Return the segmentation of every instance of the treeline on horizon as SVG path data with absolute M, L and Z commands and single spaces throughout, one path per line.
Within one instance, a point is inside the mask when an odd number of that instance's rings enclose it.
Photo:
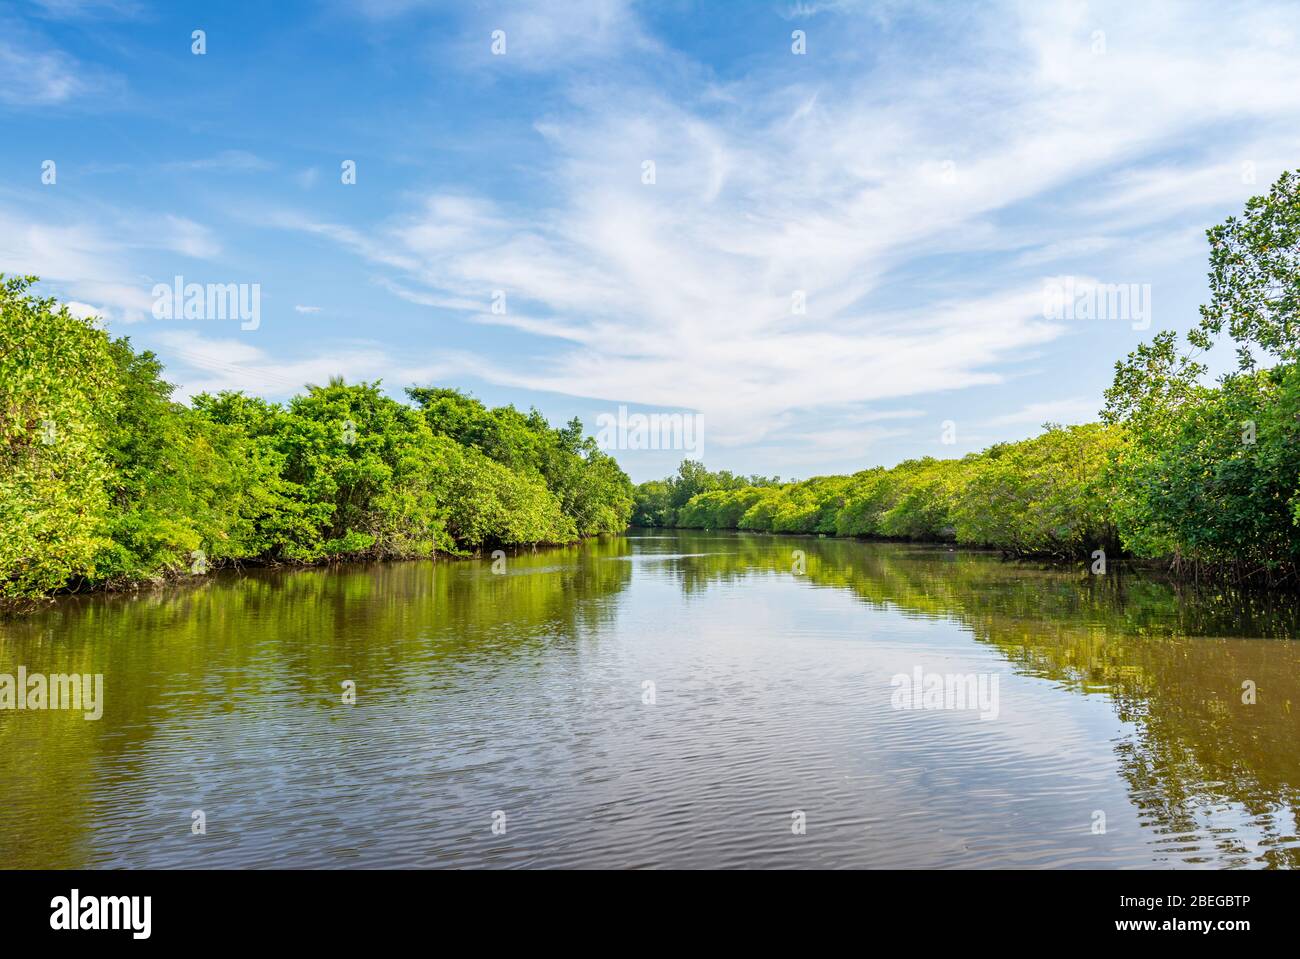
M 959 459 L 923 458 L 843 476 L 824 476 L 793 482 L 707 471 L 700 462 L 684 461 L 675 477 L 638 485 L 633 525 L 876 537 L 953 542 L 1027 556 L 1086 557 L 1096 551 L 1167 563 L 1181 575 L 1221 577 L 1245 583 L 1296 587 L 1300 570 L 1300 176 L 1285 172 L 1266 195 L 1249 199 L 1244 215 L 1209 229 L 1211 298 L 1182 348 L 1173 332 L 1162 332 L 1119 362 L 1098 423 L 1064 427 L 1045 423 L 1045 433 L 1021 442 L 1001 443 Z M 1227 333 L 1236 351 L 1237 369 L 1208 386 L 1200 357 Z
M 337 378 L 280 404 L 230 391 L 195 396 L 189 405 L 175 402 L 157 358 L 29 290 L 35 278 L 0 276 L 0 602 L 22 601 L 62 590 L 127 586 L 244 562 L 264 564 L 463 555 L 494 546 L 561 544 L 628 527 L 634 486 L 614 459 L 599 450 L 577 419 L 554 429 L 537 410 L 493 409 L 453 389 L 409 387 L 409 406 L 382 394 L 379 382 L 348 384 Z
M 952 541 L 1026 555 L 1077 556 L 1100 550 L 1171 562 L 1177 570 L 1269 585 L 1296 585 L 1300 559 L 1300 178 L 1288 172 L 1237 216 L 1210 230 L 1210 299 L 1182 349 L 1173 332 L 1162 332 L 1118 363 L 1100 423 L 1049 428 L 1036 438 L 949 460 L 930 458 L 799 482 L 715 472 L 687 461 L 673 478 L 636 487 L 575 420 L 556 430 L 536 410 L 492 409 L 455 390 L 412 386 L 407 405 L 382 394 L 379 383 L 328 382 L 279 405 L 236 392 L 198 395 L 187 405 L 173 401 L 158 360 L 30 290 L 35 277 L 0 277 L 0 604 L 68 589 L 125 586 L 236 563 L 292 563 L 470 554 L 496 545 L 560 544 L 634 524 Z M 1236 349 L 1238 369 L 1207 386 L 1199 357 L 1226 334 Z

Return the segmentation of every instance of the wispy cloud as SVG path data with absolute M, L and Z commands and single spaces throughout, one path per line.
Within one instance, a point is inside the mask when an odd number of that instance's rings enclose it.
M 212 259 L 221 253 L 221 246 L 209 228 L 187 218 L 168 214 L 164 214 L 156 224 L 155 244 L 167 247 L 190 257 L 201 259 Z
M 21 107 L 45 107 L 63 104 L 95 90 L 94 73 L 70 55 L 45 45 L 29 31 L 20 30 L 4 19 L 0 19 L 0 37 L 0 102 Z
M 1157 327 L 1177 319 L 1204 273 L 1204 228 L 1262 189 L 1300 154 L 1300 14 L 1293 5 L 1242 2 L 1229 10 L 1170 3 L 995 3 L 956 18 L 947 3 L 807 0 L 766 7 L 742 24 L 732 6 L 693 6 L 685 18 L 621 0 L 450 5 L 415 0 L 369 0 L 336 6 L 316 26 L 367 40 L 341 45 L 333 109 L 304 121 L 285 107 L 307 94 L 271 60 L 249 64 L 239 83 L 279 91 L 264 108 L 251 99 L 164 127 L 167 152 L 142 159 L 136 145 L 153 131 L 123 116 L 123 146 L 60 163 L 59 187 L 0 186 L 0 270 L 41 273 L 62 293 L 118 322 L 147 315 L 152 279 L 189 271 L 191 259 L 268 286 L 269 321 L 250 355 L 248 339 L 214 340 L 172 374 L 188 385 L 284 386 L 341 372 L 402 383 L 411 342 L 454 345 L 426 367 L 504 388 L 705 413 L 711 449 L 786 449 L 808 461 L 933 433 L 949 417 L 995 438 L 1042 421 L 1091 418 L 1100 400 L 1083 397 L 1140 335 L 1126 323 L 1085 325 L 1044 319 L 1044 284 L 1051 275 L 1143 284 L 1165 269 Z M 0 34 L 1 103 L 15 117 L 46 122 L 40 106 L 71 106 L 98 95 L 96 67 L 58 49 L 34 27 Z M 351 335 L 360 323 L 375 343 L 302 354 L 294 335 Z M 49 0 L 46 13 L 65 18 L 104 16 L 118 4 Z M 334 172 L 342 156 L 364 157 L 361 182 L 344 186 Z M 1091 368 L 1067 355 L 1065 339 L 1094 348 Z M 807 55 L 790 52 L 789 32 L 808 31 Z M 214 58 L 183 63 L 215 83 Z M 121 37 L 93 48 L 108 57 L 131 46 Z M 491 32 L 505 31 L 506 54 L 492 56 Z M 710 39 L 726 23 L 727 43 Z
M 222 250 L 208 228 L 184 217 L 162 213 L 140 218 L 117 211 L 97 210 L 94 218 L 77 217 L 80 206 L 75 200 L 42 206 L 43 220 L 31 215 L 30 208 L 10 211 L 0 207 L 0 273 L 36 275 L 56 287 L 59 293 L 91 305 L 95 313 L 115 323 L 137 323 L 147 319 L 152 307 L 151 281 L 132 267 L 132 254 L 140 250 L 162 251 L 191 258 L 210 259 Z
M 502 325 L 552 342 L 521 363 L 483 358 L 487 376 L 509 386 L 702 410 L 720 442 L 758 442 L 786 410 L 866 403 L 1001 382 L 1006 366 L 1066 333 L 1068 326 L 1043 321 L 1041 265 L 1124 248 L 1134 233 L 1200 207 L 1208 193 L 1218 202 L 1247 195 L 1237 160 L 1168 153 L 1171 146 L 1195 141 L 1215 124 L 1250 123 L 1262 131 L 1251 150 L 1271 162 L 1291 144 L 1300 116 L 1300 59 L 1254 14 L 1203 21 L 1184 8 L 1105 4 L 1008 6 L 951 63 L 919 77 L 912 61 L 885 62 L 878 73 L 811 85 L 794 72 L 759 71 L 731 85 L 727 99 L 671 97 L 637 81 L 575 86 L 570 104 L 536 124 L 551 150 L 540 163 L 558 195 L 542 209 L 523 208 L 467 193 L 426 195 L 407 210 L 364 229 L 303 218 L 295 227 L 335 240 L 373 264 L 393 270 L 388 287 L 420 303 L 464 304 L 466 321 Z M 960 293 L 915 271 L 927 257 L 981 254 L 1019 246 L 995 276 L 976 270 Z M 994 229 L 994 220 L 1030 202 L 1065 208 L 1076 220 L 1035 221 L 1039 239 L 1026 250 L 1018 228 Z M 1107 180 L 1105 193 L 1046 200 L 1073 183 Z M 1073 411 L 1072 400 L 1039 403 L 1045 413 Z M 908 274 L 902 308 L 889 278 Z M 484 309 L 497 290 L 505 292 L 506 310 Z
M 189 171 L 255 172 L 273 169 L 276 165 L 248 151 L 231 149 L 222 151 L 216 155 L 181 161 L 172 161 L 164 164 L 164 168 L 172 170 Z
M 1085 397 L 1031 403 L 1013 412 L 991 418 L 984 425 L 988 427 L 1027 426 L 1036 427 L 1048 422 L 1059 423 L 1066 425 L 1093 421 L 1098 419 L 1099 401 Z
M 169 377 L 182 383 L 174 396 L 182 402 L 199 393 L 238 390 L 273 398 L 284 398 L 302 391 L 309 384 L 322 384 L 339 374 L 351 382 L 382 379 L 395 390 L 413 383 L 435 381 L 457 366 L 458 359 L 453 353 L 424 363 L 412 363 L 409 358 L 399 359 L 377 343 L 355 342 L 324 346 L 296 358 L 277 358 L 245 339 L 208 337 L 199 332 L 181 329 L 158 333 L 152 338 L 169 361 Z
M 139 17 L 143 12 L 143 5 L 137 0 L 33 0 L 33 4 L 41 14 L 52 19 L 71 20 L 129 19 Z
M 400 22 L 403 29 L 410 29 L 410 19 L 423 12 L 456 13 L 459 38 L 456 42 L 458 57 L 503 71 L 552 71 L 573 66 L 587 70 L 629 50 L 650 51 L 661 47 L 643 27 L 631 0 L 570 0 L 561 6 L 529 0 L 501 0 L 489 5 L 465 5 L 451 9 L 436 0 L 361 0 L 347 9 L 375 23 Z

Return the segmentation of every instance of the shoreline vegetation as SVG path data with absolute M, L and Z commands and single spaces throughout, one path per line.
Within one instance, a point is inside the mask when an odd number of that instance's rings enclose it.
M 1300 567 L 1300 177 L 1285 172 L 1266 194 L 1248 200 L 1245 213 L 1209 230 L 1211 299 L 1181 348 L 1174 332 L 1162 332 L 1118 363 L 1099 423 L 1046 427 L 1041 435 L 952 459 L 931 458 L 794 482 L 714 471 L 688 459 L 674 477 L 634 486 L 613 457 L 601 451 L 576 418 L 557 430 L 537 410 L 493 409 L 454 389 L 412 386 L 404 404 L 382 394 L 379 383 L 312 385 L 283 405 L 229 390 L 176 403 L 157 358 L 29 290 L 36 277 L 0 277 L 0 607 L 61 593 L 148 585 L 225 566 L 298 564 L 475 555 L 488 548 L 567 544 L 634 526 L 724 529 L 953 543 L 1027 557 L 1128 559 L 1163 565 L 1181 578 L 1296 589 Z M 1208 386 L 1200 357 L 1226 333 L 1236 350 L 1237 369 Z
M 892 467 L 793 481 L 709 471 L 699 462 L 684 461 L 675 477 L 639 484 L 632 522 L 636 526 L 742 530 L 946 543 L 1002 550 L 1004 555 L 1065 560 L 1119 558 L 1160 566 L 1182 579 L 1228 581 L 1238 585 L 1296 589 L 1300 567 L 1300 177 L 1285 172 L 1266 195 L 1249 199 L 1244 213 L 1208 230 L 1211 298 L 1181 349 L 1174 332 L 1162 332 L 1117 363 L 1100 422 L 1068 427 L 1048 423 L 1037 438 L 995 445 L 959 459 L 914 458 Z M 1237 369 L 1208 386 L 1201 358 L 1227 333 L 1236 351 Z
M 493 409 L 453 389 L 409 387 L 407 405 L 382 394 L 379 382 L 350 384 L 336 378 L 279 404 L 231 391 L 196 395 L 188 405 L 173 401 L 157 358 L 109 335 L 95 323 L 28 292 L 35 277 L 0 278 L 0 604 L 15 605 L 57 593 L 151 585 L 236 564 L 273 565 L 470 555 L 492 547 L 563 544 L 627 528 L 633 503 L 633 484 L 614 459 L 598 449 L 576 418 L 557 430 L 537 410 Z

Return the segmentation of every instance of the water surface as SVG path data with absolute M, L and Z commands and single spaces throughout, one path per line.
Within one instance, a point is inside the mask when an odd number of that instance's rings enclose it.
M 27 619 L 0 624 L 0 673 L 103 673 L 106 703 L 99 722 L 68 712 L 0 711 L 0 867 L 109 867 L 1293 867 L 1299 864 L 1300 658 L 1295 609 L 1287 598 L 1182 592 L 1154 579 L 1035 568 L 938 547 L 687 531 L 646 533 L 509 557 L 500 575 L 490 561 L 422 562 L 218 574 L 191 588 L 63 600 Z M 969 709 L 897 710 L 890 679 L 915 671 L 997 677 L 997 718 Z M 205 813 L 206 835 L 192 834 L 193 811 Z M 344 682 L 356 683 L 356 704 L 343 703 Z M 1256 686 L 1256 703 L 1242 703 L 1244 681 Z

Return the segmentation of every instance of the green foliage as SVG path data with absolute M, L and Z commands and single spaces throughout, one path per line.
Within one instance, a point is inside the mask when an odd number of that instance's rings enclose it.
M 1116 364 L 1115 380 L 1107 393 L 1106 421 L 1123 426 L 1123 441 L 1113 454 L 1113 508 L 1123 545 L 1139 556 L 1169 556 L 1180 567 L 1271 584 L 1294 578 L 1300 566 L 1300 349 L 1300 177 L 1286 172 L 1266 195 L 1249 200 L 1243 218 L 1234 217 L 1206 232 L 1211 244 L 1210 303 L 1201 309 L 1201 323 L 1188 334 L 1188 349 L 1180 352 L 1175 334 L 1163 332 Z M 1222 377 L 1217 386 L 1204 385 L 1200 352 L 1213 348 L 1226 327 L 1235 347 L 1238 370 Z M 1276 365 L 1257 370 L 1260 358 L 1270 358 Z
M 845 503 L 836 514 L 835 534 L 845 536 L 882 536 L 881 516 L 893 505 L 898 477 L 892 472 L 879 467 L 870 470 L 862 471 L 851 476 Z
M 949 540 L 953 538 L 952 510 L 965 489 L 965 461 L 926 459 L 906 462 L 895 468 L 895 481 L 891 506 L 879 516 L 880 533 L 886 537 L 919 540 Z
M 678 474 L 665 480 L 640 484 L 635 491 L 635 504 L 631 518 L 631 525 L 649 527 L 694 526 L 726 529 L 707 521 L 707 514 L 697 512 L 688 515 L 689 522 L 680 522 L 679 514 L 696 496 L 721 491 L 739 491 L 754 487 L 765 487 L 779 485 L 779 478 L 765 478 L 758 475 L 747 477 L 725 471 L 711 472 L 699 461 L 685 460 L 679 466 Z
M 448 457 L 444 472 L 442 492 L 449 511 L 448 527 L 454 541 L 464 546 L 477 547 L 488 544 L 565 543 L 578 538 L 572 518 L 564 514 L 560 502 L 537 477 L 518 474 L 471 448 L 466 449 L 440 437 Z
M 729 529 L 739 528 L 742 519 L 750 508 L 764 496 L 765 488 L 745 487 L 738 489 L 721 489 L 695 495 L 679 512 L 677 525 L 686 528 Z
M 630 521 L 632 526 L 643 527 L 670 527 L 674 525 L 675 513 L 671 505 L 672 489 L 672 479 L 649 481 L 638 485 L 635 490 L 635 501 Z
M 1111 455 L 1119 446 L 1120 430 L 1098 424 L 1062 428 L 1050 425 L 1041 436 L 1016 444 L 1001 444 L 968 461 L 965 487 L 954 512 L 955 534 L 960 542 L 1005 548 L 1013 552 L 1078 556 L 1097 548 L 1116 549 L 1116 533 L 1112 510 L 1114 494 L 1109 466 Z
M 106 426 L 104 441 L 112 472 L 105 483 L 111 505 L 105 523 L 108 540 L 96 556 L 92 580 L 122 584 L 192 567 L 201 555 L 203 563 L 252 558 L 264 552 L 255 528 L 259 518 L 276 504 L 269 491 L 276 488 L 280 461 L 240 430 L 212 420 L 171 400 L 172 387 L 161 379 L 161 366 L 151 352 L 136 354 L 124 338 L 110 344 L 121 401 L 116 415 Z
M 1237 346 L 1239 365 L 1243 371 L 1256 367 L 1255 353 L 1263 352 L 1282 362 L 1300 361 L 1300 174 L 1284 172 L 1266 195 L 1249 199 L 1243 218 L 1233 217 L 1206 232 L 1211 246 L 1210 275 L 1211 302 L 1201 308 L 1201 326 L 1188 337 L 1193 346 L 1207 350 L 1226 325 Z
M 1118 430 L 1096 424 L 1066 428 L 1050 426 L 1042 436 L 1016 444 L 1002 444 L 960 460 L 921 459 L 906 461 L 891 469 L 875 468 L 847 476 L 820 477 L 780 485 L 742 486 L 696 494 L 675 513 L 677 527 L 690 527 L 958 542 L 1002 548 L 1014 553 L 1078 555 L 1116 541 L 1108 510 L 1109 455 L 1118 443 Z M 671 480 L 639 486 L 639 514 L 662 508 Z M 695 467 L 682 464 L 686 475 L 696 475 Z
M 431 430 L 479 453 L 519 474 L 531 478 L 553 493 L 578 536 L 621 532 L 626 528 L 633 509 L 633 487 L 615 460 L 598 449 L 593 438 L 583 436 L 581 422 L 574 418 L 563 429 L 553 429 L 539 411 L 533 410 L 526 416 L 510 406 L 490 409 L 477 400 L 453 389 L 414 387 L 407 390 L 408 396 L 419 405 Z
M 34 278 L 0 280 L 0 600 L 30 598 L 70 586 L 123 585 L 240 561 L 268 563 L 427 556 L 505 545 L 570 543 L 583 536 L 624 530 L 633 507 L 633 487 L 614 459 L 601 452 L 576 419 L 554 430 L 536 410 L 524 415 L 509 407 L 493 410 L 452 389 L 411 388 L 417 408 L 392 400 L 375 383 L 314 385 L 283 406 L 233 392 L 195 397 L 190 407 L 175 402 L 156 358 L 27 292 Z
M 835 528 L 835 517 L 845 503 L 849 480 L 845 477 L 818 477 L 800 483 L 790 484 L 782 488 L 785 493 L 772 515 L 771 532 L 818 533 L 833 533 Z
M 849 476 L 816 477 L 805 481 L 780 484 L 773 480 L 757 485 L 734 485 L 746 482 L 743 478 L 721 473 L 731 480 L 728 488 L 696 494 L 676 512 L 676 525 L 681 527 L 741 529 L 766 532 L 881 536 L 922 539 L 952 538 L 949 514 L 960 471 L 953 462 L 928 459 L 903 463 L 891 471 L 873 470 Z M 698 475 L 697 464 L 683 464 L 684 475 Z
M 176 404 L 157 359 L 30 292 L 33 277 L 0 280 L 0 601 L 37 596 L 65 587 L 135 582 L 185 570 L 197 554 L 214 564 L 418 556 L 462 552 L 495 544 L 562 543 L 635 525 L 948 540 L 1025 553 L 1073 556 L 1101 547 L 1270 584 L 1295 579 L 1300 567 L 1300 177 L 1288 172 L 1237 216 L 1210 230 L 1210 299 L 1183 352 L 1174 333 L 1162 332 L 1118 363 L 1100 424 L 1062 428 L 956 460 L 920 459 L 852 474 L 790 482 L 711 470 L 685 460 L 675 476 L 636 487 L 575 421 L 554 429 L 537 410 L 493 409 L 454 389 L 411 387 L 411 407 L 384 396 L 378 383 L 314 385 L 284 406 L 230 392 Z M 1236 351 L 1237 371 L 1208 386 L 1199 353 L 1213 348 L 1226 330 Z
M 1177 563 L 1271 580 L 1293 573 L 1300 558 L 1300 539 L 1297 530 L 1300 495 L 1300 367 L 1288 365 L 1225 377 L 1218 388 L 1192 386 L 1184 402 L 1148 407 L 1124 421 L 1126 441 L 1114 455 L 1114 509 L 1125 547 L 1140 556 L 1172 556 Z
M 35 277 L 5 278 L 0 274 L 0 599 L 37 595 L 92 574 L 94 559 L 107 542 L 108 482 L 112 472 L 106 444 L 106 432 L 121 408 L 120 390 L 108 335 L 46 299 L 33 298 L 27 291 Z

